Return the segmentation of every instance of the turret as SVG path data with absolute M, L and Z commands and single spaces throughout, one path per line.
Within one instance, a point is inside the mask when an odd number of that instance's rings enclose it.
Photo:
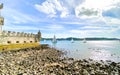
M 38 42 L 39 42 L 41 38 L 41 34 L 40 29 L 36 35 L 36 39 L 34 39 Z
M 41 37 L 41 33 L 39 29 L 37 36 L 38 34 L 38 38 L 40 41 Z
M 1 15 L 1 11 L 3 8 L 3 3 L 1 3 L 0 6 L 0 36 L 2 32 L 2 27 L 4 24 L 4 19 Z

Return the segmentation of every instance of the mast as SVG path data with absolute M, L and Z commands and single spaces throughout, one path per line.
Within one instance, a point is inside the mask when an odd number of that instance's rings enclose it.
M 55 35 L 54 35 L 53 39 L 53 43 L 57 43 L 57 41 Z
M 72 44 L 74 41 L 72 37 L 71 42 Z
M 83 43 L 86 43 L 86 38 L 84 38 Z

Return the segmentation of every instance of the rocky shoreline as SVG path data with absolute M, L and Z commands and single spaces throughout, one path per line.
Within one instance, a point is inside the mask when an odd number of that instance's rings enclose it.
M 120 75 L 120 62 L 116 63 L 117 62 L 107 61 L 105 62 L 101 60 L 102 61 L 95 61 L 91 59 L 75 60 L 72 58 L 62 57 L 64 53 L 64 52 L 58 50 L 53 48 L 48 47 L 48 45 L 44 45 L 40 46 L 32 48 L 28 48 L 17 50 L 10 51 L 0 52 L 0 74 L 3 75 Z

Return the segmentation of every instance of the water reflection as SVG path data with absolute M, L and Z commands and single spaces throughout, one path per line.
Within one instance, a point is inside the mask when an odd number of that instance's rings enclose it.
M 87 41 L 86 45 L 85 43 L 84 45 L 83 41 L 75 41 L 75 43 L 71 43 L 71 41 L 58 41 L 57 43 L 53 43 L 50 41 L 46 41 L 46 44 L 48 44 L 52 47 L 62 50 L 65 50 L 63 51 L 67 52 L 67 56 L 70 57 L 72 57 L 76 59 L 80 59 L 91 58 L 95 60 L 109 60 L 120 61 L 120 43 L 119 43 L 115 41 Z M 43 43 L 45 42 L 40 42 Z
M 53 48 L 56 48 L 56 44 L 58 44 L 53 42 L 52 45 Z
M 100 50 L 92 50 L 91 53 L 91 57 L 89 57 L 95 60 L 110 60 L 111 56 L 111 55 L 110 51 L 109 51 L 102 49 Z

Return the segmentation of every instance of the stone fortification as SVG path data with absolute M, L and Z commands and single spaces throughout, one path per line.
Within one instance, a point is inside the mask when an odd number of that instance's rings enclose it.
M 22 32 L 18 32 L 6 31 L 2 31 L 0 37 L 0 44 L 3 44 L 1 45 L 6 44 L 14 44 L 27 43 L 36 43 L 40 41 L 41 34 L 40 34 L 26 33 Z M 40 31 L 38 32 L 40 33 Z M 38 36 L 39 36 L 39 37 L 38 38 Z

